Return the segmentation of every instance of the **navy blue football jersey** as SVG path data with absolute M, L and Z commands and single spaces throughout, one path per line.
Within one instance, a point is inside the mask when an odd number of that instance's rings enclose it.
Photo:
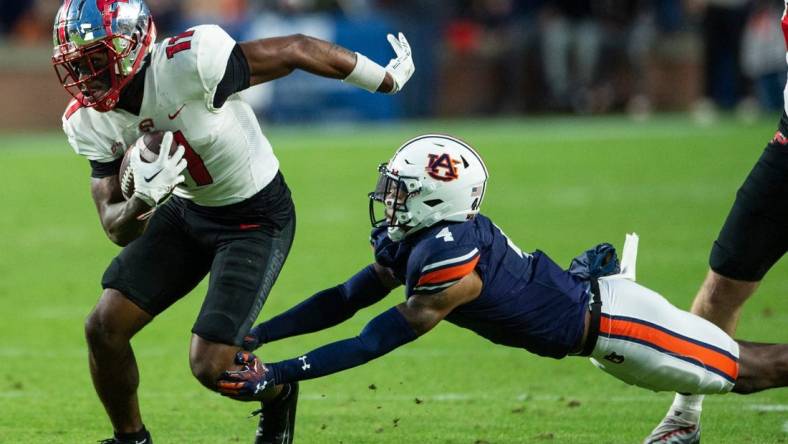
M 446 318 L 449 322 L 471 330 L 497 344 L 523 348 L 543 356 L 562 358 L 576 347 L 582 336 L 589 299 L 589 282 L 571 276 L 542 252 L 525 253 L 509 240 L 502 231 L 483 215 L 477 215 L 474 219 L 460 223 L 442 223 L 420 231 L 399 242 L 392 241 L 387 235 L 385 227 L 373 229 L 371 238 L 377 263 L 392 269 L 395 277 L 406 286 L 406 297 L 440 292 L 454 284 L 475 269 L 483 282 L 483 290 L 478 298 L 453 310 Z

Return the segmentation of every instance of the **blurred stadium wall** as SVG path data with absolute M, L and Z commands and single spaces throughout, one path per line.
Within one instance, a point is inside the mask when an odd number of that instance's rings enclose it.
M 717 110 L 758 111 L 780 109 L 785 73 L 784 44 L 779 25 L 782 8 L 782 0 L 465 0 L 439 2 L 424 0 L 149 0 L 162 39 L 198 23 L 218 23 L 239 40 L 300 32 L 336 42 L 384 63 L 392 56 L 384 35 L 403 30 L 413 46 L 417 72 L 403 93 L 393 97 L 369 94 L 341 83 L 299 73 L 244 93 L 264 121 L 277 122 L 388 120 L 404 118 L 571 113 L 594 114 L 625 111 L 637 118 L 646 118 L 654 111 L 690 110 L 698 119 L 713 118 Z M 0 0 L 0 90 L 6 106 L 0 107 L 0 128 L 56 128 L 67 99 L 50 66 L 52 21 L 60 2 L 56 0 Z

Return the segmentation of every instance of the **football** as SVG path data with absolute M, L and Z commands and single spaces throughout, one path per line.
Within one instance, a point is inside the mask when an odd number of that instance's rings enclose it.
M 162 141 L 165 132 L 162 131 L 146 132 L 133 144 L 127 149 L 122 160 L 118 176 L 123 196 L 127 200 L 131 198 L 135 190 L 133 168 L 131 168 L 131 157 L 134 151 L 141 148 L 140 158 L 147 163 L 151 163 L 157 159 Z M 173 138 L 170 151 L 170 157 L 174 154 L 178 146 Z

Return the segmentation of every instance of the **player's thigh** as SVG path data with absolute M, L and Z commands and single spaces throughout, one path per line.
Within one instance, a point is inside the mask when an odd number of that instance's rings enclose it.
M 209 270 L 213 255 L 212 251 L 200 247 L 186 232 L 178 210 L 177 199 L 173 198 L 157 210 L 143 234 L 123 249 L 113 260 L 105 272 L 102 281 L 103 288 L 117 290 L 136 305 L 151 316 L 156 316 L 179 299 L 187 294 L 202 280 Z
M 211 269 L 211 274 L 208 292 L 192 331 L 204 339 L 219 343 L 240 346 L 244 337 L 256 319 L 269 293 L 283 266 L 292 244 L 295 227 L 295 216 L 281 229 L 262 228 L 248 232 L 242 236 L 229 235 L 236 238 L 223 243 L 216 252 Z
M 760 281 L 768 271 L 788 250 L 788 147 L 770 145 L 764 152 L 737 193 L 736 198 L 710 254 L 710 267 L 717 273 L 728 278 L 753 282 Z
M 695 315 L 678 309 L 658 294 L 636 283 L 623 279 L 601 279 L 600 284 L 602 303 L 602 314 L 598 342 L 592 354 L 592 360 L 599 368 L 628 383 L 656 391 L 673 391 L 685 393 L 723 393 L 731 390 L 738 372 L 738 344 L 715 325 Z

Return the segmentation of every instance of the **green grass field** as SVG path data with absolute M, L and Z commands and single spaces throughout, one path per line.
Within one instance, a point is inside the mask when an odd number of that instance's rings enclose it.
M 686 309 L 706 273 L 708 252 L 739 186 L 774 130 L 776 118 L 746 126 L 729 119 L 707 128 L 697 128 L 678 115 L 639 124 L 620 118 L 423 122 L 393 126 L 264 129 L 275 147 L 296 202 L 299 222 L 295 244 L 283 272 L 260 316 L 264 320 L 323 288 L 339 283 L 370 261 L 366 193 L 374 186 L 377 168 L 405 138 L 427 131 L 447 132 L 469 141 L 485 156 L 491 177 L 483 212 L 492 217 L 523 250 L 543 249 L 562 265 L 584 249 L 604 240 L 621 247 L 625 231 L 636 231 L 641 236 L 637 280 Z M 425 337 L 367 365 L 323 379 L 303 382 L 296 437 L 298 443 L 615 443 L 638 443 L 656 423 L 672 400 L 672 394 L 657 394 L 626 385 L 597 370 L 585 359 L 552 360 L 496 345 L 447 323 Z M 100 275 L 118 249 L 103 234 L 88 191 L 89 164 L 72 152 L 59 132 L 0 135 L 0 399 L 0 443 L 89 443 L 112 434 L 89 378 L 82 322 L 100 294 Z M 187 361 L 190 330 L 206 290 L 204 284 L 161 316 L 133 340 L 141 372 L 140 396 L 144 419 L 157 443 L 251 443 L 256 421 L 247 417 L 254 405 L 234 402 L 202 389 L 191 376 Z M 705 443 L 788 443 L 788 389 L 747 396 L 730 395 L 707 398 L 703 418 Z M 751 340 L 788 342 L 788 260 L 773 269 L 743 314 L 737 336 Z M 322 343 L 355 335 L 372 316 L 403 299 L 398 291 L 334 330 L 271 344 L 259 351 L 265 360 L 287 359 Z

